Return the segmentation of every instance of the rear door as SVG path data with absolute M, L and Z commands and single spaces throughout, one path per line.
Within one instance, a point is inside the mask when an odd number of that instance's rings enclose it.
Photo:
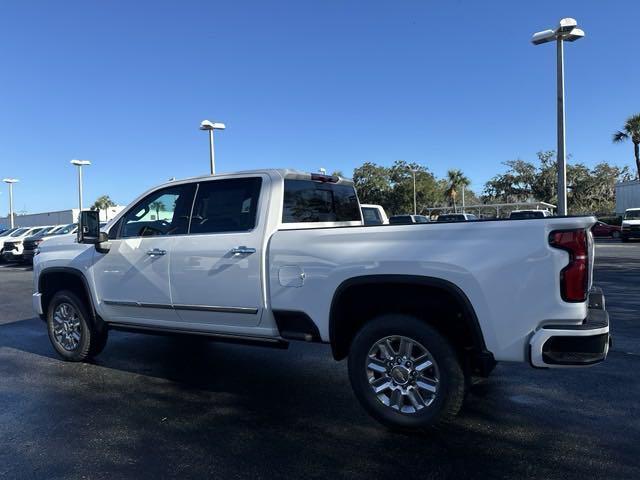
M 173 305 L 184 327 L 216 331 L 242 332 L 244 328 L 255 327 L 260 321 L 263 305 L 261 273 L 264 253 L 263 246 L 269 178 L 265 175 L 258 174 L 253 176 L 221 178 L 200 182 L 197 189 L 188 234 L 180 239 L 172 253 L 170 265 L 170 276 Z

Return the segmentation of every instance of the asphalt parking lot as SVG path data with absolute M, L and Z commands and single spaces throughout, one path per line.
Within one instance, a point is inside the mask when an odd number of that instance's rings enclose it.
M 368 417 L 358 405 L 348 383 L 345 362 L 333 362 L 328 346 L 294 344 L 286 351 L 115 332 L 105 350 L 92 364 L 66 364 L 53 353 L 44 324 L 31 313 L 31 270 L 9 265 L 0 267 L 0 478 L 270 478 L 453 478 L 640 479 L 640 317 L 640 243 L 598 242 L 595 282 L 605 290 L 615 343 L 606 363 L 591 368 L 572 370 L 535 370 L 525 365 L 499 365 L 487 383 L 473 389 L 455 426 L 433 435 L 402 435 L 389 432 Z

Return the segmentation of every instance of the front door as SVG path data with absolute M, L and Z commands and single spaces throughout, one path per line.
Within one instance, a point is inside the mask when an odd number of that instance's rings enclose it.
M 99 298 L 101 312 L 106 321 L 139 324 L 148 324 L 152 319 L 157 326 L 157 321 L 166 322 L 168 327 L 175 326 L 179 318 L 171 305 L 171 294 L 169 280 L 169 266 L 173 246 L 179 235 L 183 235 L 187 232 L 190 212 L 195 188 L 194 183 L 163 188 L 150 194 L 134 205 L 110 231 L 111 247 L 107 254 L 96 253 L 93 270 Z
M 265 209 L 266 200 L 260 200 L 260 192 L 269 190 L 263 185 L 269 178 L 257 175 L 253 177 L 223 178 L 202 182 L 198 185 L 188 235 L 181 237 L 172 252 L 170 263 L 170 277 L 173 305 L 185 328 L 202 329 L 224 332 L 245 333 L 260 322 L 263 302 L 261 274 L 262 269 L 264 225 L 265 211 L 257 212 Z

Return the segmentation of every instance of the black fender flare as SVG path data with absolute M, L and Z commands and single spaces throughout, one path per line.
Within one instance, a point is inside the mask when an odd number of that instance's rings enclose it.
M 78 269 L 71 267 L 46 267 L 38 274 L 38 291 L 42 294 L 43 280 L 47 275 L 62 273 L 72 275 L 80 280 L 83 286 L 88 302 L 89 313 L 94 324 L 99 327 L 104 327 L 104 323 L 97 314 L 88 281 L 83 273 Z M 46 312 L 44 312 L 45 317 L 46 319 Z
M 437 277 L 397 274 L 377 274 L 352 277 L 342 282 L 334 293 L 330 308 L 329 321 L 329 337 L 334 357 L 339 358 L 335 348 L 338 343 L 336 335 L 338 316 L 337 310 L 342 296 L 350 287 L 361 285 L 389 283 L 411 285 L 416 285 L 440 289 L 445 291 L 453 297 L 463 309 L 465 321 L 471 329 L 474 349 L 479 357 L 489 357 L 488 362 L 491 370 L 495 362 L 491 353 L 487 351 L 483 333 L 473 306 L 467 296 L 458 286 L 451 282 Z

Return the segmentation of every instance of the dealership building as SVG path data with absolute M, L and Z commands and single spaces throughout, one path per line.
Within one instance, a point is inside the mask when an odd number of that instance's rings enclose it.
M 19 227 L 43 226 L 58 225 L 64 225 L 76 222 L 78 218 L 80 210 L 76 208 L 73 209 L 39 213 L 19 215 L 14 214 L 14 226 Z M 108 221 L 116 216 L 126 206 L 113 206 L 99 212 L 101 221 Z M 10 227 L 10 218 L 8 217 L 0 217 L 0 227 Z

